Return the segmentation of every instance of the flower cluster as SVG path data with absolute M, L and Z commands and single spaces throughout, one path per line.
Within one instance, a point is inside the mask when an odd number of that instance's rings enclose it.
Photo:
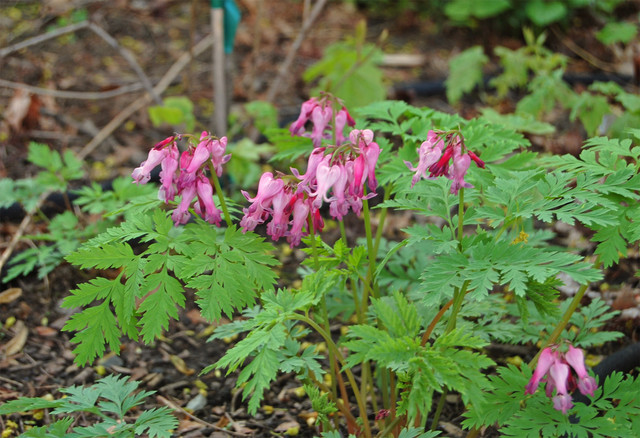
M 476 154 L 466 148 L 462 136 L 458 133 L 448 133 L 429 130 L 426 141 L 424 141 L 418 149 L 419 161 L 418 166 L 414 167 L 410 162 L 404 161 L 408 168 L 415 173 L 412 179 L 412 188 L 421 178 L 428 179 L 433 179 L 443 175 L 452 180 L 451 193 L 457 194 L 460 188 L 465 187 L 469 188 L 474 186 L 463 180 L 473 160 L 479 167 L 484 168 L 485 164 Z M 426 171 L 430 171 L 427 177 Z
M 347 125 L 351 127 L 355 126 L 355 122 L 346 109 L 339 101 L 327 94 L 323 94 L 320 98 L 313 97 L 302 104 L 300 113 L 298 118 L 290 127 L 290 131 L 293 136 L 304 136 L 312 139 L 314 147 L 320 147 L 323 139 L 332 139 L 333 135 L 333 131 L 335 128 L 335 140 L 336 146 L 340 146 L 345 141 L 344 130 Z M 310 121 L 313 126 L 311 133 L 306 132 L 305 125 Z M 340 109 L 336 111 L 334 106 L 337 100 Z
M 551 398 L 554 388 L 556 393 L 553 397 L 554 408 L 565 413 L 573 407 L 572 399 L 569 393 L 577 389 L 583 394 L 593 396 L 597 386 L 595 379 L 587 373 L 584 363 L 584 356 L 582 350 L 569 345 L 567 353 L 559 352 L 556 347 L 548 347 L 542 350 L 536 369 L 525 389 L 525 394 L 533 394 L 537 389 L 541 381 L 546 381 L 546 396 Z M 572 368 L 577 376 L 577 383 L 575 377 L 571 372 Z
M 275 240 L 285 236 L 292 247 L 298 245 L 302 237 L 310 232 L 308 223 L 310 218 L 314 230 L 322 230 L 323 223 L 319 210 L 324 202 L 329 203 L 330 216 L 340 221 L 351 209 L 358 215 L 362 209 L 362 201 L 375 195 L 377 184 L 375 168 L 380 152 L 380 147 L 373 140 L 373 132 L 369 130 L 353 130 L 349 135 L 350 142 L 338 147 L 332 146 L 315 148 L 309 158 L 306 173 L 302 175 L 295 169 L 291 169 L 293 175 L 274 175 L 270 172 L 264 173 L 260 180 L 257 194 L 253 198 L 246 192 L 241 192 L 252 205 L 244 210 L 244 216 L 240 223 L 244 232 L 252 230 L 259 224 L 271 219 L 267 227 L 267 233 Z M 365 195 L 364 184 L 366 183 L 371 193 Z
M 210 181 L 205 172 L 208 166 L 219 177 L 222 173 L 222 165 L 230 159 L 230 154 L 225 155 L 227 140 L 226 136 L 218 139 L 203 131 L 196 145 L 189 143 L 189 147 L 180 155 L 176 141 L 184 136 L 172 136 L 156 144 L 140 167 L 136 168 L 131 175 L 137 184 L 144 184 L 149 181 L 151 172 L 156 166 L 161 165 L 160 179 L 161 185 L 158 195 L 160 199 L 166 202 L 173 201 L 177 195 L 182 198 L 171 216 L 176 225 L 186 223 L 190 217 L 189 208 L 194 200 L 193 207 L 196 213 L 205 219 L 208 223 L 219 225 L 222 219 L 220 210 L 216 206 L 213 200 L 213 188 Z

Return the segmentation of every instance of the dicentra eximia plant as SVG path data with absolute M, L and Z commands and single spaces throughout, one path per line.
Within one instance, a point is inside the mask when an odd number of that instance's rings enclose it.
M 219 361 L 202 371 L 225 367 L 230 374 L 239 371 L 237 382 L 252 414 L 260 407 L 265 391 L 281 372 L 292 372 L 304 384 L 323 436 L 338 438 L 341 425 L 355 436 L 431 437 L 439 432 L 424 432 L 427 421 L 436 429 L 447 393 L 457 393 L 466 407 L 464 426 L 474 431 L 495 424 L 502 434 L 517 436 L 631 436 L 640 407 L 638 381 L 616 373 L 599 383 L 585 370 L 581 350 L 619 336 L 599 329 L 611 315 L 600 301 L 579 307 L 589 284 L 602 278 L 601 268 L 613 265 L 639 238 L 640 149 L 627 140 L 596 138 L 587 141 L 580 156 L 545 157 L 526 150 L 530 143 L 520 134 L 481 118 L 471 120 L 397 102 L 382 102 L 359 109 L 354 119 L 338 99 L 327 94 L 306 101 L 290 134 L 310 137 L 306 170 L 264 172 L 255 195 L 242 191 L 250 205 L 240 208 L 226 200 L 218 179 L 224 172 L 226 137 L 177 135 L 158 143 L 132 177 L 139 183 L 148 181 L 151 168 L 162 165 L 160 199 L 138 205 L 139 214 L 87 243 L 66 259 L 84 268 L 117 269 L 117 278 L 99 278 L 79 286 L 63 303 L 68 307 L 84 307 L 68 321 L 65 330 L 75 331 L 77 363 L 86 364 L 104 353 L 107 345 L 117 352 L 122 335 L 152 343 L 185 304 L 185 289 L 194 289 L 202 315 L 211 321 L 241 313 L 242 317 L 216 329 L 213 339 L 245 334 Z M 286 239 L 291 246 L 301 246 L 309 257 L 302 261 L 300 286 L 275 289 L 277 262 L 271 244 L 254 232 L 264 225 L 271 240 Z M 582 255 L 551 245 L 552 228 L 543 224 L 558 221 L 593 229 L 592 251 Z M 519 367 L 497 365 L 483 348 L 491 343 L 541 343 L 541 358 Z M 402 230 L 400 242 L 387 241 L 382 231 L 390 210 L 412 212 L 412 225 Z M 355 241 L 348 240 L 343 218 L 352 213 L 362 218 L 364 237 Z M 556 302 L 562 277 L 580 285 L 570 301 Z M 322 241 L 324 222 L 337 220 L 342 237 L 332 244 Z M 302 344 L 311 331 L 325 341 L 327 354 Z M 570 396 L 574 386 L 589 397 L 587 403 Z M 552 402 L 535 387 L 542 381 Z M 374 197 L 378 202 L 374 211 L 368 204 Z

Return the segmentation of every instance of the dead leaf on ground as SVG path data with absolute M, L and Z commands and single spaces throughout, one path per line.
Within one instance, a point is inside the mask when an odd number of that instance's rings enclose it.
M 29 92 L 24 89 L 17 89 L 10 101 L 5 112 L 4 117 L 14 131 L 19 132 L 21 129 L 22 123 L 29 111 L 31 103 L 31 98 Z
M 6 304 L 14 301 L 22 295 L 22 289 L 20 288 L 10 288 L 0 292 L 0 304 Z
M 291 421 L 286 421 L 278 425 L 274 430 L 275 432 L 280 433 L 284 433 L 291 434 L 292 432 L 293 431 L 297 429 L 299 432 L 300 426 L 300 425 L 297 421 L 293 420 Z
M 51 327 L 43 326 L 38 326 L 33 330 L 39 335 L 45 337 L 52 337 L 57 335 L 59 331 Z
M 22 320 L 16 322 L 14 331 L 16 333 L 14 337 L 5 344 L 5 356 L 11 356 L 20 352 L 23 348 L 26 342 L 28 335 L 28 329 Z
M 170 360 L 171 362 L 178 371 L 185 375 L 190 376 L 194 374 L 195 372 L 196 371 L 188 367 L 183 359 L 175 355 L 170 355 Z

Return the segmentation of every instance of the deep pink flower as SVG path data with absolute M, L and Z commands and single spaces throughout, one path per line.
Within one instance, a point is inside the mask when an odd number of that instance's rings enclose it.
M 341 145 L 345 141 L 344 130 L 346 126 L 355 127 L 355 122 L 345 107 L 341 104 L 339 100 L 332 97 L 328 94 L 324 94 L 319 98 L 311 98 L 302 104 L 300 113 L 297 120 L 289 127 L 290 131 L 293 136 L 301 136 L 310 137 L 313 141 L 314 147 L 320 147 L 323 139 L 331 139 L 335 130 L 335 142 L 337 146 Z M 305 128 L 307 122 L 311 122 L 312 126 L 312 130 L 309 134 Z
M 310 192 L 312 186 L 316 184 L 316 172 L 319 164 L 323 161 L 324 157 L 325 148 L 315 148 L 311 153 L 308 160 L 307 169 L 305 175 L 300 175 L 297 169 L 293 168 L 290 169 L 293 175 L 297 178 L 301 180 L 298 186 L 297 192 L 305 191 Z
M 459 144 L 453 147 L 453 156 L 451 170 L 448 176 L 453 182 L 450 190 L 452 194 L 457 194 L 460 188 L 464 187 L 467 188 L 472 188 L 473 186 L 465 181 L 464 178 L 467 172 L 471 162 L 471 159 L 468 154 L 461 154 L 461 147 Z
M 288 229 L 289 221 L 289 216 L 291 212 L 289 206 L 292 195 L 285 185 L 272 199 L 272 218 L 267 227 L 267 233 L 271 236 L 274 241 L 284 236 Z
M 313 110 L 318 104 L 317 99 L 313 97 L 304 102 L 301 107 L 301 111 L 296 121 L 289 128 L 292 135 L 296 136 L 302 135 L 305 131 L 305 125 L 309 119 L 311 114 Z
M 179 152 L 176 144 L 174 143 L 168 148 L 168 152 L 161 164 L 160 178 L 161 186 L 158 193 L 159 199 L 160 199 L 166 202 L 174 200 L 176 193 L 176 187 L 175 183 L 176 177 L 176 172 L 179 166 L 178 158 L 179 156 Z
M 182 169 L 186 173 L 195 175 L 195 172 L 200 169 L 201 166 L 209 160 L 211 155 L 209 145 L 212 140 L 208 138 L 208 133 L 204 130 L 201 135 L 200 141 L 194 151 L 191 159 L 187 167 Z
M 426 179 L 430 178 L 426 175 L 426 171 L 441 158 L 445 144 L 432 129 L 428 133 L 427 140 L 424 141 L 418 149 L 419 162 L 417 167 L 413 167 L 409 161 L 405 161 L 405 163 L 411 171 L 416 172 L 412 179 L 412 183 L 411 187 L 413 188 L 418 181 L 422 178 Z
M 165 149 L 158 149 L 154 148 L 150 150 L 150 151 L 146 160 L 142 162 L 140 167 L 136 168 L 132 173 L 132 176 L 136 183 L 141 184 L 146 184 L 150 179 L 150 174 L 153 169 L 161 163 L 163 159 L 168 155 Z
M 191 216 L 189 212 L 189 207 L 191 203 L 196 195 L 197 190 L 195 183 L 184 188 L 180 193 L 182 197 L 177 207 L 172 214 L 172 219 L 176 226 L 180 224 L 186 224 Z
M 311 120 L 313 123 L 313 128 L 310 137 L 313 141 L 314 147 L 320 147 L 323 138 L 331 138 L 330 134 L 325 137 L 324 131 L 329 127 L 332 120 L 333 114 L 331 107 L 328 106 L 324 108 L 320 106 L 316 106 L 311 113 Z
M 531 379 L 525 388 L 525 394 L 533 394 L 541 381 L 546 374 L 546 385 L 545 390 L 547 397 L 552 397 L 554 408 L 561 411 L 565 414 L 573 407 L 572 398 L 569 392 L 576 388 L 575 379 L 571 372 L 571 368 L 575 371 L 579 379 L 577 387 L 584 394 L 593 396 L 597 385 L 593 377 L 589 376 L 584 365 L 584 357 L 581 350 L 569 345 L 568 353 L 561 353 L 556 346 L 546 348 L 542 351 L 536 368 Z
M 412 188 L 421 178 L 430 179 L 444 176 L 452 180 L 451 193 L 457 194 L 460 188 L 473 186 L 464 180 L 472 160 L 478 167 L 485 168 L 485 163 L 474 153 L 466 149 L 461 134 L 453 134 L 439 133 L 430 129 L 427 136 L 427 140 L 418 148 L 419 162 L 415 168 L 410 162 L 404 161 L 409 169 L 415 173 L 412 179 Z
M 209 223 L 219 225 L 222 219 L 220 210 L 215 205 L 213 198 L 213 188 L 208 178 L 201 172 L 197 177 L 196 181 L 197 201 L 194 205 L 194 210 Z
M 269 215 L 268 209 L 271 205 L 273 198 L 284 189 L 284 181 L 279 178 L 275 178 L 271 172 L 264 172 L 259 181 L 258 191 L 255 197 L 251 198 L 247 192 L 240 191 L 252 205 L 248 208 L 243 209 L 244 215 L 240 223 L 244 233 L 245 232 L 254 230 L 257 225 L 263 223 Z
M 250 209 L 255 209 L 259 207 L 266 208 L 270 205 L 272 198 L 284 188 L 284 182 L 279 178 L 275 178 L 271 172 L 264 172 L 259 181 L 258 190 L 256 196 L 252 198 L 249 195 L 246 191 L 241 191 L 247 200 L 253 204 Z
M 348 212 L 349 206 L 346 199 L 347 190 L 347 186 L 349 179 L 348 169 L 354 167 L 350 161 L 351 166 L 347 166 L 342 164 L 337 164 L 338 170 L 338 176 L 333 185 L 333 195 L 330 199 L 330 215 L 340 221 Z
M 314 204 L 313 204 L 315 208 L 320 208 L 323 202 L 329 202 L 328 193 L 329 189 L 333 186 L 340 176 L 340 169 L 338 165 L 330 165 L 331 157 L 327 154 L 319 164 L 316 171 L 316 175 L 317 183 L 316 190 L 309 195 L 315 197 Z
M 525 389 L 525 393 L 529 394 L 533 394 L 537 389 L 541 380 L 548 372 L 551 366 L 555 362 L 556 354 L 550 347 L 546 347 L 548 348 L 543 349 L 538 360 L 537 366 L 530 380 Z
M 310 211 L 310 205 L 309 198 L 305 198 L 304 194 L 297 194 L 295 198 L 292 211 L 292 219 L 291 228 L 287 234 L 287 240 L 292 248 L 300 243 L 302 237 L 308 234 L 303 231 L 303 228 L 307 227 L 309 213 Z

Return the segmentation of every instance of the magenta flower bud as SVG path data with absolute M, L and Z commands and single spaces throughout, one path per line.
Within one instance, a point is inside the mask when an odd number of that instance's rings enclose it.
M 209 144 L 209 148 L 214 168 L 217 176 L 220 177 L 223 171 L 222 165 L 229 161 L 231 157 L 231 153 L 226 155 L 225 154 L 227 143 L 227 137 L 223 137 L 218 140 L 214 140 Z
M 467 151 L 468 154 L 471 159 L 475 162 L 477 166 L 484 169 L 485 167 L 485 162 L 478 157 L 473 151 Z
M 154 149 L 161 149 L 168 144 L 169 144 L 175 141 L 176 137 L 177 136 L 170 136 L 154 145 Z

